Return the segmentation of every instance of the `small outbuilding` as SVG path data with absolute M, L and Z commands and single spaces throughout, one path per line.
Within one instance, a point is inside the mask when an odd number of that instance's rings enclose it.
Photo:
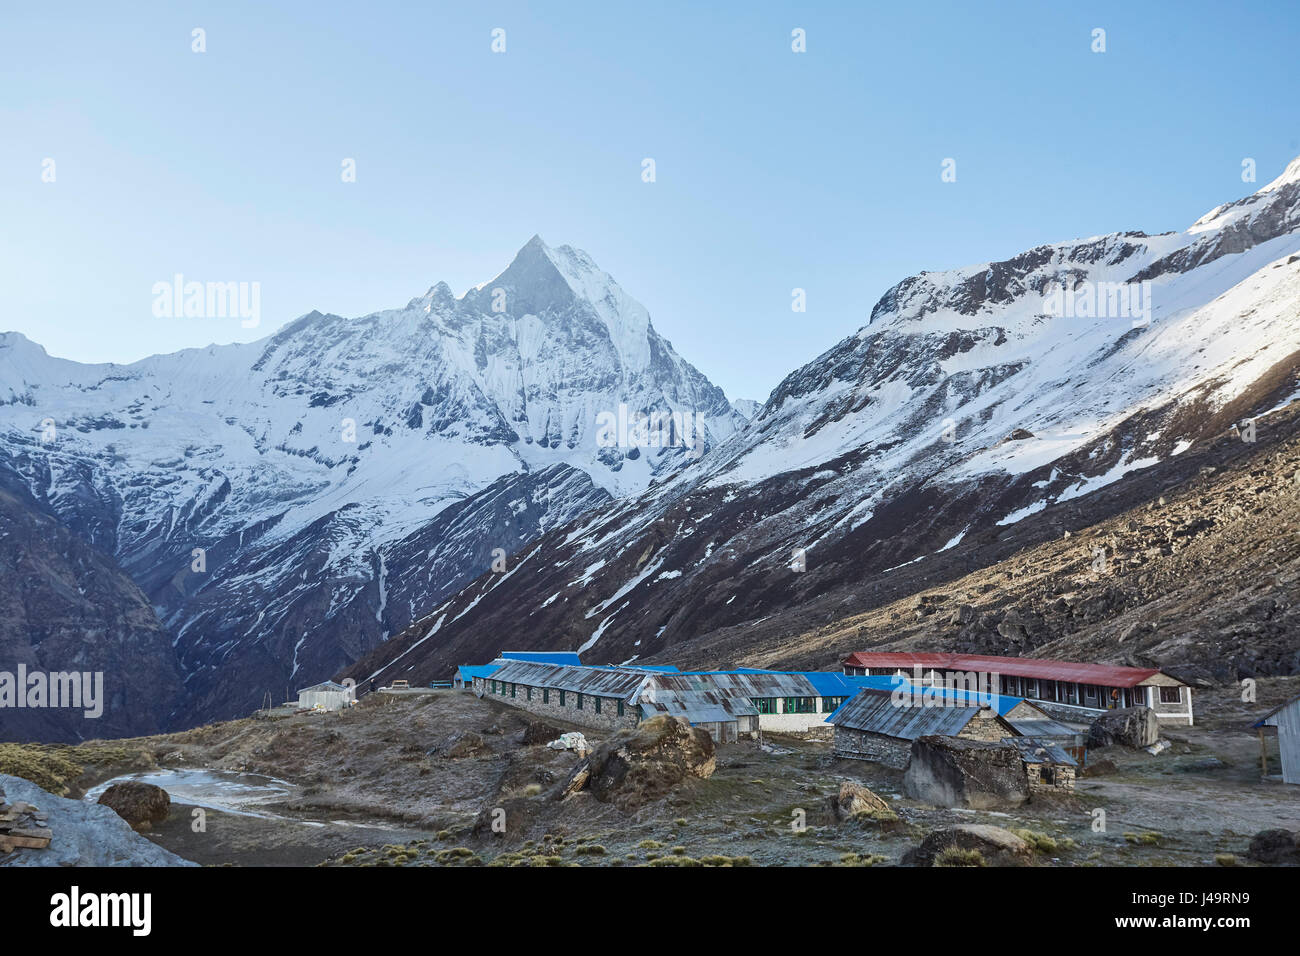
M 325 682 L 298 690 L 298 707 L 302 709 L 334 711 L 346 708 L 355 700 L 354 687 L 342 685 L 332 681 Z
M 1266 728 L 1274 728 L 1278 744 L 1283 782 L 1290 784 L 1300 784 L 1300 695 L 1297 695 L 1272 710 L 1253 726 L 1258 729 L 1261 749 L 1261 768 L 1267 777 L 1267 745 Z

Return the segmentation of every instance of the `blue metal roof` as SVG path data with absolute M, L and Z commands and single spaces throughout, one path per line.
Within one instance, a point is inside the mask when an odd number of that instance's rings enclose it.
M 474 678 L 479 677 L 485 678 L 489 677 L 498 670 L 503 665 L 491 664 L 485 665 L 461 665 L 457 668 L 458 674 L 463 682 L 470 683 Z
M 1004 716 L 1025 699 L 996 693 L 980 693 L 948 687 L 933 687 L 913 684 L 905 678 L 895 675 L 878 675 L 847 678 L 858 683 L 857 687 L 864 688 L 892 690 L 896 687 L 906 685 L 911 688 L 914 697 L 919 704 L 927 700 L 942 700 L 960 703 L 969 703 L 976 706 L 989 706 L 994 708 L 999 716 Z
M 578 652 L 538 651 L 503 651 L 499 654 L 500 658 L 558 665 L 582 665 Z
M 883 679 L 892 681 L 896 678 L 876 678 L 849 676 L 837 671 L 831 672 L 802 672 L 739 667 L 731 670 L 721 671 L 692 672 L 705 675 L 714 674 L 764 674 L 794 676 L 805 678 L 814 688 L 819 697 L 850 697 L 864 686 L 881 686 L 892 687 L 892 684 L 881 685 L 868 682 Z

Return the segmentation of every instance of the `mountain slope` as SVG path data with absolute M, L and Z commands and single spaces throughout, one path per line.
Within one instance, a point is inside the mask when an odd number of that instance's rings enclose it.
M 1038 247 L 1010 260 L 908 278 L 881 297 L 863 328 L 781 382 L 747 429 L 635 501 L 618 501 L 529 546 L 527 559 L 535 573 L 495 585 L 482 578 L 437 610 L 458 620 L 408 655 L 418 625 L 349 670 L 355 676 L 443 678 L 453 664 L 491 658 L 490 638 L 513 626 L 517 645 L 580 648 L 594 661 L 691 659 L 712 635 L 769 632 L 808 606 L 832 621 L 903 596 L 893 586 L 924 588 L 927 571 L 959 555 L 969 571 L 1007 558 L 1005 533 L 1037 515 L 1070 515 L 1096 522 L 1133 501 L 1103 493 L 1127 476 L 1130 490 L 1169 472 L 1196 442 L 1218 437 L 1234 423 L 1284 403 L 1300 389 L 1300 166 L 1298 160 L 1277 180 L 1246 199 L 1216 208 L 1183 233 L 1124 233 Z M 726 645 L 742 653 L 745 639 Z
M 174 723 L 240 715 L 263 698 L 322 679 L 383 640 L 487 567 L 494 548 L 512 552 L 528 539 L 615 495 L 635 494 L 731 435 L 744 422 L 725 396 L 657 334 L 646 311 L 583 253 L 532 238 L 500 276 L 456 299 L 442 282 L 401 308 L 352 319 L 313 312 L 257 343 L 188 350 L 127 365 L 87 365 L 55 359 L 17 333 L 0 334 L 0 464 L 18 475 L 40 507 L 115 560 L 144 590 L 173 639 L 187 689 Z M 642 448 L 607 440 L 601 422 L 654 413 L 690 421 L 692 442 Z
M 0 740 L 31 739 L 70 741 L 92 738 L 141 735 L 158 732 L 182 692 L 181 678 L 170 652 L 170 643 L 143 594 L 107 555 L 63 527 L 52 515 L 45 513 L 13 474 L 0 467 L 0 576 L 7 586 L 0 590 L 0 670 L 16 677 L 20 664 L 31 674 L 72 673 L 98 675 L 102 685 L 98 716 L 87 716 L 87 707 L 4 708 L 0 713 Z

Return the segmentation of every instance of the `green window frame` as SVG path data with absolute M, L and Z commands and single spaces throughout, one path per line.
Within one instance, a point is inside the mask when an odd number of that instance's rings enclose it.
M 584 696 L 582 693 L 578 693 L 577 695 L 576 710 L 584 710 Z
M 594 709 L 596 714 L 602 714 L 602 698 L 598 696 L 594 698 Z
M 566 704 L 566 691 L 561 688 L 560 693 L 559 705 L 563 708 Z
M 759 714 L 774 714 L 778 713 L 776 699 L 772 698 L 751 698 Z
M 793 713 L 803 714 L 816 712 L 816 705 L 815 698 L 801 697 L 789 697 L 784 699 L 785 703 L 784 712 L 788 714 Z
M 517 684 L 512 682 L 510 685 L 510 696 L 513 700 L 516 696 Z
M 542 699 L 543 703 L 549 703 L 549 688 L 542 688 Z
M 624 701 L 621 699 L 617 699 L 617 716 L 622 717 L 624 716 Z

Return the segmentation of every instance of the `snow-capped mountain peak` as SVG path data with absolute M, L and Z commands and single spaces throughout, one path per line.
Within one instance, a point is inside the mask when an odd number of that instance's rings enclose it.
M 61 519 L 113 556 L 144 590 L 174 633 L 194 706 L 206 714 L 238 712 L 239 703 L 218 701 L 217 683 L 274 676 L 274 684 L 327 677 L 354 654 L 400 628 L 453 585 L 480 572 L 494 546 L 512 553 L 533 535 L 604 499 L 635 494 L 731 435 L 745 423 L 724 394 L 655 332 L 647 310 L 581 251 L 532 238 L 498 277 L 457 299 L 444 281 L 404 306 L 352 319 L 313 311 L 256 343 L 187 350 L 126 365 L 88 365 L 56 359 L 15 333 L 0 338 L 0 464 Z M 642 446 L 634 441 L 603 441 L 602 420 L 661 412 L 689 418 L 698 444 Z M 204 571 L 189 571 L 195 548 L 204 552 Z M 447 524 L 432 541 L 423 537 L 439 521 Z

